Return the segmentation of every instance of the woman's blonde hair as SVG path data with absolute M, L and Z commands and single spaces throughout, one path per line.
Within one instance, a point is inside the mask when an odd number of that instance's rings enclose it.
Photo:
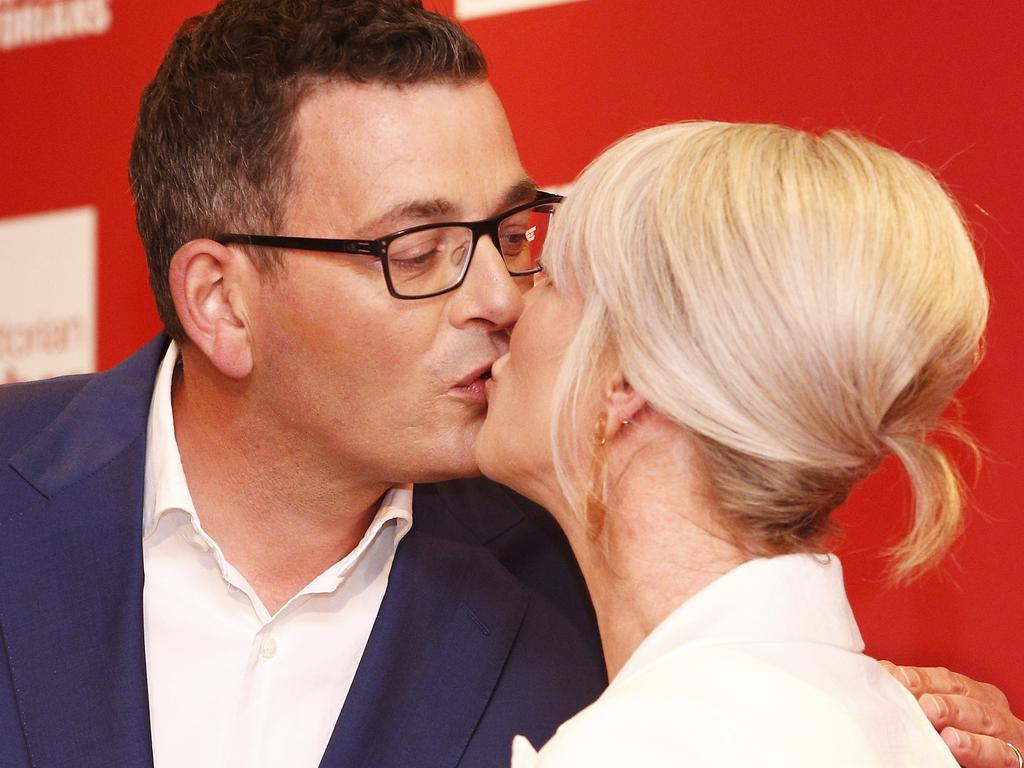
M 580 461 L 566 461 L 591 433 L 577 418 L 580 403 L 609 355 L 652 408 L 687 429 L 697 440 L 713 499 L 728 529 L 754 555 L 817 549 L 830 529 L 828 516 L 888 453 L 900 458 L 914 489 L 914 517 L 907 537 L 890 551 L 896 577 L 903 578 L 941 557 L 961 528 L 963 494 L 957 469 L 929 436 L 941 427 L 942 413 L 978 361 L 989 298 L 970 237 L 956 205 L 928 170 L 894 152 L 840 130 L 819 136 L 779 126 L 693 122 L 653 128 L 626 138 L 604 153 L 583 173 L 557 217 L 545 247 L 544 264 L 556 287 L 571 286 L 583 299 L 582 321 L 557 384 L 552 438 L 556 470 L 564 494 L 572 504 L 581 498 Z

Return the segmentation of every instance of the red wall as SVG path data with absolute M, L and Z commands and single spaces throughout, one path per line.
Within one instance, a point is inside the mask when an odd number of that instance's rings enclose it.
M 527 169 L 544 184 L 566 183 L 602 148 L 628 131 L 665 121 L 695 118 L 781 122 L 811 129 L 839 126 L 856 129 L 938 170 L 968 213 L 994 297 L 986 360 L 963 393 L 966 421 L 988 449 L 966 534 L 940 572 L 903 591 L 885 587 L 874 550 L 901 531 L 907 496 L 893 467 L 868 483 L 841 514 L 846 533 L 842 546 L 852 599 L 872 654 L 920 664 L 944 664 L 999 684 L 1024 711 L 1024 678 L 1020 650 L 1024 632 L 1024 519 L 1017 509 L 1024 496 L 1024 420 L 1017 396 L 1024 388 L 1019 307 L 1024 301 L 1024 204 L 1020 190 L 1024 172 L 1024 70 L 1018 50 L 1024 27 L 1019 1 L 900 3 L 875 1 L 761 3 L 724 0 L 711 4 L 670 0 L 587 0 L 471 21 L 467 25 L 491 59 L 493 80 L 505 102 Z M 147 288 L 144 260 L 135 232 L 125 167 L 138 96 L 181 18 L 209 6 L 205 0 L 167 0 L 151 3 L 110 0 L 114 23 L 107 35 L 0 52 L 0 217 L 89 204 L 99 208 L 99 365 L 109 367 L 159 328 Z M 452 0 L 428 0 L 428 5 L 450 12 Z

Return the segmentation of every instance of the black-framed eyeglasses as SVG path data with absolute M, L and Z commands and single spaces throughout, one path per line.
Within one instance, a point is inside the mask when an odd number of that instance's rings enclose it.
M 273 247 L 341 254 L 369 255 L 380 259 L 389 294 L 399 299 L 429 298 L 454 290 L 462 284 L 469 269 L 478 240 L 486 233 L 501 254 L 510 275 L 517 277 L 538 273 L 542 268 L 539 259 L 552 217 L 563 199 L 561 195 L 538 192 L 534 200 L 512 208 L 488 219 L 468 222 L 441 222 L 414 226 L 371 240 L 359 240 L 257 235 L 229 233 L 216 237 L 218 243 Z

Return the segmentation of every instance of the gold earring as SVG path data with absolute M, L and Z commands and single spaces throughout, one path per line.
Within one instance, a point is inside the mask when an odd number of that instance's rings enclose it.
M 607 440 L 607 413 L 602 411 L 597 418 L 593 439 L 593 454 L 590 471 L 590 481 L 587 493 L 584 514 L 587 537 L 594 541 L 603 530 L 607 509 L 606 503 L 607 465 L 605 453 L 605 448 Z

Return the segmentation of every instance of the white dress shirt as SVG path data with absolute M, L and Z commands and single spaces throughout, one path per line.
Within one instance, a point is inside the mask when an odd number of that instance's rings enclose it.
M 412 525 L 412 486 L 394 487 L 385 497 L 366 534 L 353 551 L 322 573 L 272 616 L 243 576 L 226 560 L 219 545 L 205 533 L 191 499 L 175 439 L 170 393 L 178 351 L 172 342 L 158 373 L 148 424 L 144 509 L 144 601 L 145 645 L 155 768 L 308 768 L 315 768 L 320 762 L 349 689 L 384 595 L 396 547 Z
M 749 561 L 721 577 L 680 606 L 643 641 L 599 700 L 563 725 L 538 754 L 524 737 L 515 737 L 512 768 L 606 768 L 680 766 L 698 768 L 731 766 L 767 768 L 887 768 L 956 767 L 955 761 L 911 695 L 876 662 L 862 653 L 864 646 L 845 594 L 840 563 L 834 556 L 801 554 Z

